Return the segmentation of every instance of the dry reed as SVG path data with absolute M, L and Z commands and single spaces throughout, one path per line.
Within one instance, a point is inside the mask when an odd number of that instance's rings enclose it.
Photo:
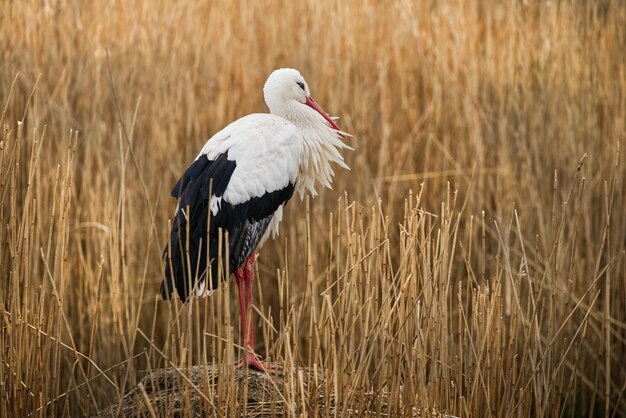
M 81 2 L 28 0 L 0 5 L 0 302 L 2 354 L 0 416 L 91 415 L 122 400 L 146 370 L 175 367 L 185 388 L 179 408 L 187 414 L 198 400 L 209 413 L 236 416 L 248 411 L 246 385 L 235 384 L 232 362 L 239 352 L 232 283 L 205 300 L 162 302 L 157 296 L 162 268 L 160 257 L 173 207 L 167 192 L 209 135 L 240 115 L 264 110 L 260 86 L 271 70 L 282 65 L 301 69 L 318 101 L 341 118 L 341 127 L 354 135 L 354 152 L 346 155 L 352 172 L 338 172 L 334 187 L 314 200 L 290 201 L 280 238 L 262 248 L 257 283 L 258 350 L 285 369 L 274 413 L 292 416 L 426 416 L 432 411 L 466 417 L 626 416 L 626 216 L 626 166 L 620 144 L 626 130 L 626 6 L 618 0 L 541 2 L 440 1 L 343 1 Z M 214 363 L 221 367 L 218 383 L 190 381 L 191 365 Z M 146 416 L 173 411 L 152 405 L 143 383 L 140 387 Z

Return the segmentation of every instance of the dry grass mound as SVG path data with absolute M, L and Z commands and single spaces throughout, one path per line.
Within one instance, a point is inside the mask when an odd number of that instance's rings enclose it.
M 152 371 L 142 378 L 137 387 L 129 391 L 122 399 L 119 405 L 114 405 L 100 413 L 99 417 L 172 416 L 239 416 L 259 417 L 284 416 L 287 412 L 285 408 L 289 406 L 285 399 L 288 395 L 284 390 L 304 391 L 309 402 L 305 405 L 300 405 L 298 409 L 305 407 L 315 416 L 321 415 L 324 408 L 333 409 L 329 404 L 330 398 L 324 396 L 325 379 L 319 373 L 303 368 L 297 368 L 291 371 L 296 374 L 286 379 L 284 369 L 277 365 L 270 375 L 243 368 L 235 369 L 211 365 L 209 366 L 193 366 L 188 370 L 169 368 Z
M 193 366 L 187 370 L 171 368 L 160 369 L 145 374 L 137 386 L 126 393 L 118 405 L 113 405 L 99 413 L 100 418 L 124 417 L 185 416 L 201 417 L 216 416 L 246 416 L 251 417 L 298 416 L 304 415 L 336 417 L 333 397 L 325 395 L 325 391 L 332 388 L 332 384 L 319 371 L 301 367 L 297 367 L 289 371 L 293 375 L 285 376 L 286 369 L 276 364 L 270 374 L 242 368 L 234 369 L 213 364 L 208 366 Z M 348 411 L 340 416 L 388 416 L 387 402 L 389 393 L 378 399 L 371 393 L 362 393 L 364 409 Z M 404 405 L 405 416 L 428 416 L 442 418 L 455 418 L 432 411 L 429 413 L 422 413 L 416 408 Z M 295 406 L 286 400 L 296 392 L 301 392 L 306 403 Z M 210 399 L 206 394 L 213 395 Z

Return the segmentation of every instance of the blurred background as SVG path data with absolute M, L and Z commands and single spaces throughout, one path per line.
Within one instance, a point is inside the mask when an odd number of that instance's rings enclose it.
M 3 319 L 1 373 L 6 394 L 0 402 L 2 414 L 90 414 L 114 401 L 135 381 L 137 370 L 168 365 L 156 347 L 178 363 L 186 351 L 174 342 L 176 317 L 188 307 L 157 301 L 162 272 L 161 255 L 175 203 L 168 192 L 210 135 L 248 113 L 266 112 L 261 87 L 272 69 L 297 67 L 309 83 L 314 98 L 353 136 L 346 159 L 352 171 L 337 170 L 332 190 L 324 190 L 316 200 L 294 198 L 287 207 L 279 238 L 263 247 L 259 261 L 259 310 L 265 314 L 258 331 L 265 336 L 260 352 L 282 358 L 270 322 L 281 336 L 294 305 L 305 319 L 316 315 L 306 310 L 325 299 L 326 280 L 345 267 L 356 274 L 337 278 L 334 297 L 341 299 L 341 280 L 384 280 L 416 286 L 410 304 L 428 309 L 430 297 L 441 303 L 431 313 L 395 312 L 396 321 L 413 324 L 404 341 L 409 348 L 423 328 L 438 331 L 420 336 L 430 368 L 412 361 L 422 354 L 396 353 L 414 373 L 396 383 L 407 392 L 396 413 L 423 403 L 462 416 L 625 416 L 626 338 L 626 197 L 624 147 L 626 111 L 626 5 L 620 1 L 352 1 L 51 1 L 9 1 L 0 5 L 0 300 Z M 305 365 L 319 361 L 336 373 L 339 359 L 332 351 L 336 329 L 322 330 L 318 350 L 306 346 L 311 328 L 289 333 Z M 361 391 L 390 390 L 384 383 L 398 372 L 376 373 L 376 360 L 366 356 Z M 378 347 L 372 357 L 386 358 L 403 340 L 397 335 Z M 354 332 L 355 347 L 377 346 L 365 331 Z M 363 267 L 364 255 L 375 254 L 380 275 Z M 198 320 L 213 328 L 218 320 L 202 307 Z M 413 274 L 404 271 L 407 256 L 416 258 Z M 352 246 L 362 246 L 364 253 L 350 257 Z M 476 353 L 486 346 L 495 347 L 490 356 Z M 361 319 L 365 313 L 351 310 L 347 317 Z M 282 277 L 289 279 L 289 293 L 284 295 Z M 151 337 L 152 344 L 138 335 L 138 329 Z M 335 387 L 338 401 L 348 395 Z M 395 288 L 404 304 L 403 286 Z M 424 277 L 440 277 L 435 286 Z M 203 359 L 198 348 L 191 361 Z M 409 401 L 411 391 L 421 395 Z

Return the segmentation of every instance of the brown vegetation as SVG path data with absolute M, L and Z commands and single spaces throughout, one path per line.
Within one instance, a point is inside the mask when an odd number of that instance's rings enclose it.
M 239 352 L 233 283 L 218 289 L 210 298 L 185 305 L 158 300 L 162 250 L 174 204 L 168 191 L 207 138 L 230 121 L 251 112 L 265 111 L 260 87 L 275 67 L 294 66 L 306 76 L 317 102 L 341 117 L 340 126 L 355 136 L 347 160 L 353 171 L 338 173 L 333 187 L 314 200 L 290 201 L 279 239 L 261 249 L 257 284 L 258 350 L 295 378 L 276 380 L 285 414 L 412 416 L 430 409 L 464 417 L 626 416 L 626 161 L 619 144 L 626 134 L 626 6 L 620 0 L 539 2 L 440 1 L 209 1 L 26 1 L 8 1 L 0 6 L 0 377 L 0 416 L 92 415 L 122 401 L 146 370 L 177 369 L 186 395 L 211 399 L 209 413 L 240 414 L 248 385 L 234 385 L 232 363 Z M 216 394 L 206 385 L 196 390 L 185 377 L 195 364 L 225 369 Z M 298 369 L 320 374 L 329 408 L 315 409 L 319 399 L 298 382 Z

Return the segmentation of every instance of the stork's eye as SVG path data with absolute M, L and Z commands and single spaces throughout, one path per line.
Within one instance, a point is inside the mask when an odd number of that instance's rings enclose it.
M 304 91 L 305 91 L 305 87 L 304 83 L 300 82 L 297 82 L 297 85 Z

